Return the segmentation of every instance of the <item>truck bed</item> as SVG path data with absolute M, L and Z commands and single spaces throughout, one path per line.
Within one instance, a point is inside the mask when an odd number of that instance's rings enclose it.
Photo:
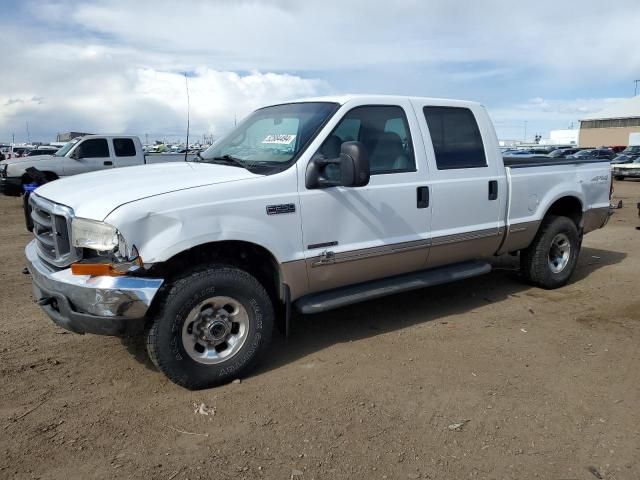
M 532 156 L 523 158 L 515 156 L 504 156 L 503 159 L 505 167 L 518 168 L 545 166 L 570 165 L 575 164 L 600 163 L 609 163 L 612 161 L 608 159 L 574 159 L 560 158 L 556 159 L 543 156 Z

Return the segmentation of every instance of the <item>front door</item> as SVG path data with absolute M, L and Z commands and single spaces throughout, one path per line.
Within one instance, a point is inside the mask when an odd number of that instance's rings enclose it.
M 338 158 L 342 142 L 358 141 L 364 144 L 368 154 L 371 171 L 370 183 L 366 187 L 353 188 L 337 187 L 307 190 L 301 182 L 300 196 L 305 254 L 311 291 L 319 291 L 390 276 L 424 268 L 429 246 L 430 205 L 426 201 L 418 202 L 418 189 L 425 187 L 427 177 L 424 148 L 420 135 L 410 133 L 419 131 L 411 106 L 408 102 L 395 105 L 359 105 L 343 106 L 344 113 L 336 116 L 340 118 L 315 154 L 330 158 Z
M 433 267 L 455 262 L 491 256 L 498 250 L 503 234 L 506 200 L 506 178 L 499 171 L 497 160 L 498 144 L 486 111 L 480 105 L 464 104 L 460 106 L 442 105 L 413 100 L 415 111 L 427 145 L 427 155 L 432 183 L 432 197 L 433 213 L 431 227 L 432 244 L 427 265 Z
M 64 164 L 64 175 L 66 176 L 79 174 L 104 169 L 113 168 L 113 163 L 109 151 L 109 147 L 107 139 L 103 138 L 89 138 L 79 143 L 72 152 L 75 158 L 65 157 Z

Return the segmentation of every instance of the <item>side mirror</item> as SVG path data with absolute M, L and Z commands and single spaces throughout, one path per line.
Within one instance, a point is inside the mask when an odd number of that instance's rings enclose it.
M 334 159 L 312 158 L 307 167 L 306 173 L 305 184 L 308 189 L 315 189 L 332 187 L 336 186 L 355 187 L 359 187 L 367 185 L 370 179 L 370 171 L 368 158 L 366 150 L 363 144 L 359 142 L 352 141 L 342 143 L 340 156 Z M 336 174 L 331 174 L 332 169 Z

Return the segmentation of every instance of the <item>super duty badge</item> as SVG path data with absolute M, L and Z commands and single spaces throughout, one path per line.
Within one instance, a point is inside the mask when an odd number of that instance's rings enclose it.
M 269 205 L 265 208 L 268 215 L 284 214 L 291 213 L 295 213 L 295 204 L 289 203 L 290 204 Z

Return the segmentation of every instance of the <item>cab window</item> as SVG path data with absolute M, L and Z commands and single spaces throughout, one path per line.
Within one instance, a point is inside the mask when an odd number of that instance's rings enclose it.
M 365 146 L 369 159 L 371 175 L 386 174 L 415 171 L 415 160 L 408 122 L 403 109 L 398 106 L 364 106 L 354 108 L 347 113 L 329 136 L 323 143 L 317 153 L 326 158 L 335 158 L 339 156 L 342 143 L 350 141 L 359 141 Z
M 487 164 L 482 139 L 474 114 L 467 108 L 430 106 L 423 109 L 433 146 L 438 171 L 439 170 L 487 167 Z

